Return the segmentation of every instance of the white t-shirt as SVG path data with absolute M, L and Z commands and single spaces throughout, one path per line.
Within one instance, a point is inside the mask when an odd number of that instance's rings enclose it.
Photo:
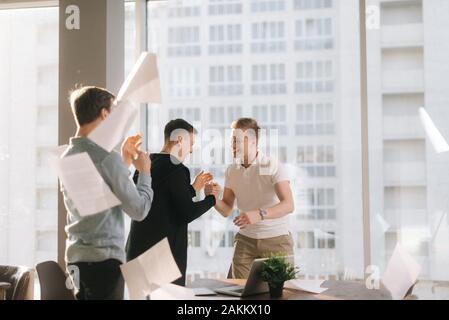
M 276 205 L 280 202 L 275 191 L 275 184 L 286 181 L 290 181 L 287 171 L 283 165 L 259 153 L 259 155 L 251 166 L 246 168 L 238 164 L 233 164 L 228 167 L 225 174 L 225 188 L 231 189 L 235 195 L 238 209 L 243 212 L 252 211 L 262 209 L 267 209 Z M 289 214 L 283 217 L 275 219 L 267 219 L 248 226 L 246 228 L 239 231 L 241 235 L 254 239 L 264 239 L 287 235 L 289 234 Z

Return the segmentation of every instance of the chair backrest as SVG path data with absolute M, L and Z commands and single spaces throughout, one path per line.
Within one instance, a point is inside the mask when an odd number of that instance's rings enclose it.
M 34 270 L 26 267 L 18 266 L 0 266 L 0 282 L 10 283 L 11 287 L 6 291 L 6 300 L 32 300 L 34 292 Z
M 41 296 L 41 300 L 75 300 L 75 296 L 73 291 L 66 286 L 67 277 L 65 273 L 57 263 L 53 261 L 48 261 L 38 264 L 36 267 L 37 274 L 39 279 Z
M 233 269 L 232 263 L 228 271 L 227 278 L 228 279 L 233 279 L 233 273 L 232 269 Z

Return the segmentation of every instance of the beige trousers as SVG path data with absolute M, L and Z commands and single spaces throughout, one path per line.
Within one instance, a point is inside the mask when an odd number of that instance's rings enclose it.
M 252 263 L 255 259 L 264 258 L 272 254 L 284 254 L 289 256 L 294 254 L 294 242 L 291 235 L 286 235 L 272 238 L 262 239 L 255 239 L 249 238 L 238 233 L 235 238 L 235 248 L 232 266 L 232 277 L 235 279 L 247 279 L 249 275 Z

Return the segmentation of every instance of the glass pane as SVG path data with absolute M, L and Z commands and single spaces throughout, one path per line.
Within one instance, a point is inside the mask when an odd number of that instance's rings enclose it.
M 135 1 L 127 1 L 125 4 L 125 74 L 128 75 L 131 71 L 137 58 L 136 45 L 136 6 Z
M 159 151 L 163 141 L 163 126 L 172 117 L 167 110 L 178 108 L 185 110 L 200 109 L 199 120 L 192 123 L 200 130 L 190 166 L 192 172 L 201 169 L 212 171 L 217 181 L 223 185 L 224 172 L 229 162 L 211 165 L 211 160 L 201 154 L 209 146 L 205 141 L 211 141 L 209 129 L 219 130 L 221 143 L 219 149 L 230 153 L 229 129 L 231 122 L 241 115 L 256 118 L 263 129 L 274 129 L 260 144 L 261 150 L 284 161 L 289 171 L 297 210 L 290 216 L 293 238 L 304 243 L 296 243 L 296 260 L 304 276 L 341 277 L 348 273 L 363 278 L 363 252 L 362 229 L 360 99 L 359 36 L 358 1 L 306 0 L 221 0 L 187 1 L 149 1 L 148 6 L 148 49 L 158 54 L 162 85 L 164 108 L 149 108 L 149 138 L 151 150 Z M 200 247 L 189 249 L 188 273 L 191 278 L 195 276 L 210 277 L 227 275 L 233 256 L 233 242 L 222 237 L 230 231 L 238 232 L 231 219 L 224 219 L 214 209 L 190 225 L 190 230 L 198 232 L 202 240 Z M 171 78 L 170 74 L 177 75 L 180 69 L 189 74 L 196 73 L 195 81 L 183 82 Z M 184 14 L 175 16 L 168 14 L 175 10 Z M 239 114 L 227 111 L 238 106 Z M 198 94 L 184 95 L 187 90 Z M 174 97 L 171 92 L 182 92 Z
M 0 96 L 2 96 L 0 126 L 0 265 L 21 265 L 32 266 L 43 261 L 57 259 L 57 219 L 58 179 L 51 165 L 51 149 L 58 145 L 58 7 L 50 8 L 18 9 L 5 9 L 0 11 Z
M 449 164 L 449 153 L 436 153 L 432 140 L 434 136 L 426 133 L 420 114 L 420 107 L 427 112 L 445 139 L 449 139 L 449 87 L 446 78 L 449 68 L 449 48 L 446 44 L 449 34 L 449 20 L 447 16 L 449 5 L 448 1 L 425 1 L 421 0 L 386 2 L 369 0 L 368 4 L 372 7 L 368 33 L 368 70 L 369 96 L 371 225 L 372 255 L 373 264 L 384 270 L 398 242 L 413 256 L 422 268 L 420 279 L 439 280 L 449 280 L 449 220 L 448 216 Z

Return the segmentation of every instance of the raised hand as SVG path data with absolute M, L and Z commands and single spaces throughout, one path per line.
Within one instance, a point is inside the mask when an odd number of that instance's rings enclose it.
M 213 180 L 213 176 L 209 173 L 204 173 L 204 171 L 201 171 L 196 177 L 192 186 L 195 190 L 197 192 L 201 191 L 206 185 L 208 183 Z
M 123 160 L 129 167 L 133 162 L 133 161 L 137 159 L 139 155 L 139 149 L 142 144 L 142 138 L 140 134 L 138 134 L 127 138 L 123 143 L 121 147 L 121 151 Z
M 151 161 L 148 153 L 140 151 L 138 151 L 137 158 L 132 160 L 132 162 L 135 167 L 139 172 L 147 175 L 151 175 Z

